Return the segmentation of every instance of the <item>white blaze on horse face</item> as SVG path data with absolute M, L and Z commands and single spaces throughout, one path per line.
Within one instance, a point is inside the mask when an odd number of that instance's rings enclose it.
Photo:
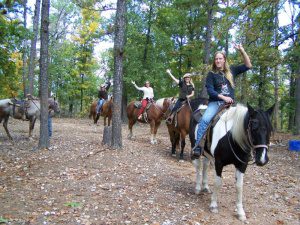
M 211 148 L 210 150 L 212 155 L 214 155 L 214 152 L 216 147 L 218 143 L 227 133 L 231 128 L 233 125 L 233 121 L 232 119 L 226 122 L 225 123 L 225 119 L 222 119 L 226 117 L 227 112 L 223 114 L 219 121 L 218 121 L 213 129 L 213 133 L 212 140 Z
M 266 162 L 266 149 L 265 147 L 261 155 L 260 160 L 262 164 L 265 164 Z

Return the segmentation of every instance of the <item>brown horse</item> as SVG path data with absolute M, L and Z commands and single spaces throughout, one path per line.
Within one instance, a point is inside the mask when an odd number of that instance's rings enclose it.
M 135 107 L 134 103 L 136 102 L 134 101 L 130 102 L 127 107 L 128 126 L 130 132 L 128 136 L 130 140 L 133 136 L 132 128 L 134 124 L 138 121 L 144 123 L 149 123 L 151 128 L 151 144 L 155 144 L 157 143 L 156 136 L 157 131 L 160 124 L 161 124 L 161 120 L 166 118 L 166 113 L 168 109 L 172 102 L 173 98 L 162 98 L 155 102 L 157 103 L 151 103 L 150 108 L 146 107 L 145 111 L 147 114 L 147 122 L 143 119 L 144 120 L 137 120 L 137 116 L 139 109 Z
M 207 99 L 203 98 L 196 98 L 198 99 L 193 99 L 189 102 L 186 102 L 181 108 L 179 112 L 175 115 L 173 120 L 171 124 L 167 124 L 169 134 L 172 147 L 171 152 L 172 150 L 172 156 L 176 156 L 176 147 L 179 143 L 180 141 L 180 150 L 181 148 L 180 156 L 180 160 L 183 160 L 183 156 L 185 145 L 185 139 L 187 134 L 189 134 L 190 122 L 191 117 L 192 113 L 193 112 L 198 109 L 201 105 L 207 105 L 208 103 Z
M 89 118 L 91 118 L 93 117 L 94 124 L 97 124 L 97 122 L 99 119 L 100 115 L 103 116 L 104 118 L 104 126 L 106 126 L 106 118 L 108 118 L 108 126 L 110 126 L 110 124 L 112 117 L 112 111 L 113 101 L 113 97 L 110 97 L 103 105 L 100 114 L 97 114 L 96 110 L 97 106 L 98 100 L 93 102 L 90 108 L 90 111 Z

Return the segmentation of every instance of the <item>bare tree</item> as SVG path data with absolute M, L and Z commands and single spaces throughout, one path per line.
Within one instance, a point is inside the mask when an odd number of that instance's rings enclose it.
M 41 0 L 36 0 L 35 8 L 34 12 L 33 27 L 33 36 L 31 40 L 30 56 L 29 61 L 28 81 L 29 82 L 28 87 L 28 93 L 32 95 L 33 95 L 34 89 L 34 73 L 36 54 L 36 46 L 38 34 L 39 19 L 40 11 L 40 6 Z
M 49 147 L 48 130 L 48 74 L 48 53 L 49 31 L 49 18 L 50 0 L 42 0 L 41 25 L 41 34 L 40 32 L 41 39 L 40 62 L 40 77 L 39 81 L 40 95 L 41 106 L 40 129 L 39 148 L 41 149 Z
M 113 110 L 112 125 L 112 147 L 116 149 L 122 148 L 122 122 L 121 118 L 122 106 L 122 94 L 123 84 L 122 80 L 123 76 L 123 65 L 125 38 L 125 29 L 126 23 L 125 19 L 126 13 L 126 0 L 117 0 L 117 7 L 115 23 L 115 27 L 114 50 L 114 86 L 113 90 L 114 102 Z

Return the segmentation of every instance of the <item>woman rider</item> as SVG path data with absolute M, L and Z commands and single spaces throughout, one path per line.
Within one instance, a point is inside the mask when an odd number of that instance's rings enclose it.
M 144 87 L 138 87 L 135 82 L 136 81 L 131 81 L 131 82 L 135 87 L 138 90 L 143 91 L 143 93 L 142 106 L 139 111 L 138 114 L 138 120 L 142 120 L 142 116 L 145 108 L 150 100 L 153 100 L 154 96 L 153 88 L 150 86 L 150 82 L 148 81 L 146 81 Z
M 186 73 L 182 78 L 177 79 L 174 77 L 169 69 L 168 68 L 166 72 L 170 75 L 170 76 L 178 85 L 180 89 L 179 97 L 166 121 L 169 124 L 171 124 L 173 120 L 175 113 L 182 105 L 184 101 L 190 99 L 193 95 L 194 97 L 194 85 L 191 78 L 191 74 L 190 73 Z
M 206 83 L 207 92 L 209 96 L 209 103 L 207 108 L 200 122 L 199 120 L 196 140 L 196 144 L 193 150 L 193 155 L 196 159 L 201 155 L 201 151 L 200 142 L 205 133 L 208 126 L 212 119 L 218 111 L 220 105 L 225 104 L 232 104 L 234 101 L 234 86 L 235 88 L 234 80 L 238 74 L 244 73 L 252 67 L 250 59 L 244 49 L 242 45 L 233 45 L 241 54 L 243 58 L 244 64 L 237 66 L 229 66 L 227 61 L 226 56 L 223 52 L 216 52 L 214 57 L 214 61 L 212 65 L 212 71 L 209 72 L 207 76 Z

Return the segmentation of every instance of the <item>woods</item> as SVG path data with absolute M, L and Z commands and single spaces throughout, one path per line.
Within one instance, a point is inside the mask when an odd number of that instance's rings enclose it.
M 134 80 L 140 84 L 148 79 L 154 87 L 155 98 L 176 96 L 177 92 L 164 71 L 169 67 L 177 77 L 187 72 L 193 73 L 196 87 L 196 95 L 205 96 L 204 79 L 209 69 L 214 51 L 221 50 L 232 58 L 231 64 L 240 64 L 239 57 L 232 49 L 232 43 L 241 43 L 250 55 L 254 68 L 238 80 L 236 86 L 236 101 L 266 108 L 276 103 L 276 107 L 273 124 L 277 131 L 300 133 L 300 125 L 299 38 L 299 3 L 295 1 L 284 1 L 278 0 L 269 2 L 253 0 L 233 1 L 222 1 L 212 0 L 208 1 L 180 0 L 161 1 L 155 0 L 148 1 L 138 0 L 118 1 L 118 5 L 123 3 L 124 11 L 117 12 L 117 1 L 83 0 L 62 1 L 52 0 L 50 6 L 48 51 L 47 56 L 48 68 L 42 73 L 47 75 L 48 96 L 56 95 L 61 107 L 61 116 L 86 117 L 91 101 L 96 98 L 98 85 L 108 79 L 114 79 L 113 94 L 121 97 L 114 99 L 118 102 L 116 111 L 124 116 L 124 108 L 129 101 L 140 97 L 131 87 L 130 81 Z M 25 1 L 5 1 L 0 4 L 0 46 L 0 98 L 24 98 L 25 91 L 41 98 L 39 82 L 43 82 L 41 70 L 42 54 L 41 35 L 39 34 L 38 23 L 42 26 L 38 10 L 41 1 L 37 0 L 32 3 Z M 124 36 L 122 41 L 117 38 L 119 28 L 124 29 Z M 113 124 L 119 123 L 120 117 L 113 116 Z M 117 19 L 122 16 L 124 12 L 124 24 Z M 114 41 L 114 47 L 107 48 L 105 44 L 111 46 Z M 119 44 L 124 41 L 124 48 Z M 122 64 L 118 66 L 117 59 Z

